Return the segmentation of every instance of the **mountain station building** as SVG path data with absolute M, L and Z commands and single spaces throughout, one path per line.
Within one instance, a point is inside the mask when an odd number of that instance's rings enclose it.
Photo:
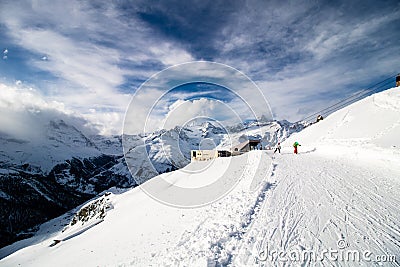
M 191 161 L 202 161 L 214 159 L 218 157 L 229 157 L 231 156 L 231 152 L 226 150 L 191 150 Z
M 239 155 L 252 150 L 258 150 L 261 145 L 261 141 L 259 140 L 247 140 L 247 141 L 240 143 L 240 144 L 233 147 L 232 148 L 232 156 Z

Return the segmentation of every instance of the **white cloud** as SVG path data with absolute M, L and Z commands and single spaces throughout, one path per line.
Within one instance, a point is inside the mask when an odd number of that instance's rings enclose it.
M 326 58 L 338 53 L 351 47 L 357 46 L 361 43 L 366 46 L 371 46 L 378 41 L 374 38 L 369 38 L 373 33 L 379 31 L 380 28 L 398 19 L 400 15 L 400 11 L 396 11 L 379 17 L 368 18 L 357 23 L 351 27 L 349 27 L 328 21 L 322 23 L 316 26 L 316 37 L 312 39 L 305 45 L 305 49 L 313 53 L 318 60 Z
M 399 21 L 400 10 L 394 6 L 386 12 L 378 10 L 364 14 L 352 14 L 343 10 L 347 5 L 333 9 L 329 6 L 319 7 L 317 2 L 307 2 L 302 5 L 276 5 L 272 4 L 266 9 L 264 1 L 247 6 L 237 13 L 231 23 L 227 24 L 221 33 L 223 38 L 217 40 L 216 45 L 222 53 L 217 60 L 238 68 L 254 79 L 271 105 L 277 119 L 299 120 L 332 104 L 363 88 L 367 84 L 371 85 L 391 75 L 398 69 L 399 53 L 399 46 L 394 45 L 393 35 L 393 30 L 385 31 Z
M 74 83 L 87 90 L 94 91 L 101 93 L 110 93 L 117 86 L 123 82 L 123 75 L 127 73 L 116 66 L 119 59 L 118 53 L 111 49 L 97 47 L 91 44 L 81 44 L 56 32 L 49 30 L 37 30 L 33 29 L 25 30 L 20 29 L 18 30 L 12 30 L 14 39 L 18 41 L 18 44 L 27 48 L 36 53 L 47 53 L 52 60 L 44 62 L 41 60 L 32 60 L 32 64 L 43 70 L 48 71 L 59 77 Z
M 260 2 L 246 4 L 227 18 L 230 22 L 223 25 L 217 39 L 212 33 L 210 42 L 216 62 L 223 62 L 239 69 L 253 78 L 271 104 L 277 117 L 297 120 L 313 109 L 319 109 L 336 97 L 323 97 L 333 91 L 346 91 L 346 86 L 359 79 L 365 82 L 385 75 L 398 67 L 398 47 L 385 46 L 389 38 L 382 42 L 374 36 L 399 17 L 399 10 L 382 14 L 373 12 L 352 20 L 341 14 L 343 8 L 320 7 L 318 2 L 305 2 L 301 5 L 290 3 L 285 5 Z M 91 121 L 105 133 L 117 133 L 121 132 L 123 115 L 131 95 L 119 91 L 118 87 L 125 82 L 127 76 L 145 80 L 161 68 L 196 59 L 183 47 L 191 45 L 172 38 L 167 38 L 136 17 L 134 6 L 129 17 L 115 6 L 115 2 L 99 2 L 95 9 L 90 1 L 49 1 L 17 1 L 1 2 L 0 22 L 6 26 L 11 41 L 36 55 L 27 62 L 32 66 L 51 73 L 60 78 L 43 90 L 48 101 L 57 101 Z M 143 102 L 135 103 L 135 111 L 128 114 L 135 117 L 134 129 L 141 131 L 150 107 L 157 99 L 160 92 L 186 79 L 200 80 L 211 76 L 211 82 L 220 83 L 234 89 L 256 113 L 268 109 L 263 99 L 249 82 L 236 82 L 235 74 L 217 69 L 206 70 L 200 65 L 191 69 L 184 67 L 151 85 L 155 87 L 134 95 Z M 159 125 L 168 110 L 167 104 L 160 115 L 154 125 Z M 243 105 L 240 101 L 234 101 L 229 104 L 237 109 Z M 174 99 L 186 99 L 189 95 L 170 95 Z M 377 51 L 366 55 L 360 53 L 373 48 Z M 356 54 L 361 43 L 364 50 Z M 349 21 L 354 22 L 349 28 Z M 340 92 L 337 97 L 344 94 Z
M 164 65 L 169 66 L 174 65 L 185 62 L 193 61 L 195 59 L 189 53 L 181 49 L 175 47 L 175 45 L 170 43 L 164 42 L 164 43 L 157 45 L 152 45 L 149 49 L 149 50 L 152 54 L 154 59 L 161 61 Z
M 212 120 L 220 122 L 223 125 L 231 125 L 235 122 L 240 122 L 239 114 L 234 110 L 230 107 L 229 103 L 225 103 L 217 100 L 202 98 L 199 99 L 190 101 L 191 100 L 178 100 L 168 107 L 170 110 L 164 118 L 159 128 L 170 129 L 176 126 L 176 125 L 183 126 L 193 119 L 198 118 L 204 117 L 209 118 Z
M 177 45 L 158 37 L 142 23 L 132 17 L 129 23 L 123 20 L 120 11 L 111 3 L 106 3 L 97 9 L 93 8 L 89 2 L 70 1 L 66 5 L 64 1 L 39 1 L 15 3 L 11 2 L 3 2 L 0 11 L 0 20 L 7 28 L 10 39 L 19 46 L 40 56 L 25 59 L 32 66 L 50 73 L 59 79 L 46 88 L 40 88 L 48 94 L 47 98 L 61 102 L 67 107 L 80 114 L 102 129 L 102 133 L 113 134 L 122 132 L 122 118 L 130 98 L 128 94 L 120 92 L 118 88 L 126 82 L 126 77 L 131 76 L 147 79 L 155 70 L 141 67 L 148 62 L 159 62 L 166 66 L 194 59 L 189 53 Z M 95 109 L 97 113 L 91 113 L 89 109 Z
M 32 88 L 19 86 L 17 87 L 5 85 L 0 83 L 0 112 L 2 115 L 0 118 L 1 132 L 19 138 L 32 141 L 43 138 L 46 133 L 46 127 L 51 120 L 63 120 L 72 125 L 80 129 L 87 134 L 92 134 L 96 133 L 90 123 L 77 114 L 70 110 L 66 109 L 65 105 L 59 102 L 46 100 L 41 96 L 39 92 Z
M 259 118 L 263 115 L 272 118 L 269 106 L 260 90 L 256 86 L 255 84 L 244 75 L 231 67 L 216 63 L 200 61 L 175 66 L 159 73 L 146 82 L 142 88 L 135 94 L 126 114 L 124 129 L 124 133 L 150 132 L 162 128 L 171 128 L 177 125 L 181 125 L 191 119 L 201 116 L 207 116 L 219 121 L 237 123 L 244 119 L 250 119 Z M 195 92 L 177 91 L 172 89 L 184 84 L 201 82 L 218 85 L 227 90 L 225 97 L 220 94 L 216 94 L 216 99 L 211 99 L 213 90 L 209 91 L 209 96 L 203 96 L 202 99 L 191 100 L 190 98 L 200 94 Z M 171 104 L 171 100 L 176 100 L 172 103 Z

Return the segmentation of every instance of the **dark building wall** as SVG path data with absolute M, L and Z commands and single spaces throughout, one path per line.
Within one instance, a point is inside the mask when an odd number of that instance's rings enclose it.
M 241 149 L 241 152 L 246 152 L 250 151 L 250 147 L 249 144 L 245 144 L 247 145 L 245 146 Z

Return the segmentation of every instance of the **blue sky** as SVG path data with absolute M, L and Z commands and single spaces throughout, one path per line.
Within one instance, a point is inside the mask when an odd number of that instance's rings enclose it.
M 23 97 L 44 101 L 48 106 L 68 114 L 84 118 L 103 133 L 120 133 L 124 114 L 131 98 L 140 85 L 154 74 L 168 67 L 189 61 L 206 60 L 229 65 L 244 73 L 256 83 L 266 97 L 276 118 L 296 121 L 333 103 L 400 71 L 400 3 L 396 1 L 323 1 L 314 0 L 294 1 L 205 1 L 36 1 L 1 0 L 0 5 L 0 47 L 2 54 L 0 64 L 0 79 L 3 101 Z M 25 101 L 24 107 L 36 104 Z M 14 112 L 18 107 L 8 108 Z

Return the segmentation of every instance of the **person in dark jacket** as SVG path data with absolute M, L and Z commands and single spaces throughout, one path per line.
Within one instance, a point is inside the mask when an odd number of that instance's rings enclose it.
M 279 153 L 281 153 L 281 146 L 279 142 L 278 143 L 275 148 L 274 152 L 275 154 L 278 150 Z

